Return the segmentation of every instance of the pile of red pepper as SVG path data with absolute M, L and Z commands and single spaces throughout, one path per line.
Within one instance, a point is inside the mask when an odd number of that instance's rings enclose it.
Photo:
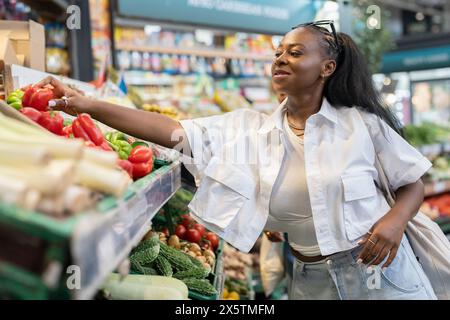
M 20 112 L 33 121 L 55 134 L 71 138 L 79 138 L 84 140 L 86 146 L 98 148 L 108 151 L 114 151 L 92 119 L 88 114 L 80 114 L 70 124 L 64 125 L 64 119 L 59 112 L 53 111 L 48 111 L 48 101 L 54 98 L 53 86 L 47 85 L 43 87 L 29 86 L 22 89 L 24 92 L 22 98 Z M 143 145 L 138 145 L 133 148 L 130 153 L 127 160 L 124 159 L 118 160 L 118 165 L 127 172 L 135 180 L 145 176 L 151 172 L 153 168 L 153 152 L 151 148 Z
M 128 172 L 130 176 L 135 180 L 145 176 L 151 172 L 153 168 L 153 153 L 152 148 L 140 145 L 135 147 L 131 150 L 130 155 L 127 160 L 119 160 L 118 163 L 121 168 Z
M 76 119 L 69 125 L 64 128 L 66 137 L 72 135 L 76 138 L 82 138 L 85 142 L 86 146 L 93 147 L 98 147 L 104 150 L 109 151 L 113 151 L 104 137 L 101 131 L 95 124 L 91 117 L 87 113 L 83 113 L 78 115 Z
M 48 85 L 40 88 L 33 86 L 29 86 L 23 89 L 24 93 L 21 102 L 22 107 L 19 110 L 20 112 L 33 121 L 39 124 L 51 132 L 58 135 L 63 135 L 64 119 L 58 112 L 48 111 L 48 101 L 54 98 L 53 89 L 52 85 Z

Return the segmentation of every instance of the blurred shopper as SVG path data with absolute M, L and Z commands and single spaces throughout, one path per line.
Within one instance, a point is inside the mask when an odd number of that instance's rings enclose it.
M 172 148 L 184 148 L 185 162 L 196 178 L 199 188 L 190 206 L 193 216 L 241 251 L 249 251 L 264 228 L 288 233 L 291 250 L 295 257 L 290 298 L 295 299 L 435 299 L 435 295 L 404 234 L 407 223 L 417 212 L 423 200 L 422 176 L 432 165 L 399 135 L 398 121 L 392 113 L 382 105 L 363 57 L 352 39 L 344 33 L 335 34 L 333 22 L 323 21 L 297 26 L 285 35 L 276 51 L 272 69 L 272 78 L 275 91 L 288 96 L 270 117 L 247 108 L 222 115 L 178 122 L 162 115 L 119 107 L 110 103 L 88 99 L 67 88 L 54 79 L 48 78 L 40 84 L 51 83 L 56 87 L 57 94 L 65 99 L 52 101 L 52 105 L 71 114 L 86 112 L 102 122 L 125 133 Z M 390 208 L 381 191 L 376 187 L 379 177 L 374 165 L 377 154 L 397 198 L 394 206 Z M 236 149 L 255 153 L 245 161 L 226 158 Z

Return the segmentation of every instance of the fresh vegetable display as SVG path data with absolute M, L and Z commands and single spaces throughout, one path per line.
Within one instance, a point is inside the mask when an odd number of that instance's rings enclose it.
M 70 140 L 54 135 L 49 132 L 0 114 L 0 201 L 6 203 L 13 204 L 25 209 L 34 210 L 53 215 L 71 214 L 86 208 L 92 204 L 92 192 L 99 192 L 121 196 L 131 181 L 125 172 L 116 169 L 117 156 L 115 153 L 85 148 L 82 142 L 77 140 Z M 62 124 L 61 119 L 56 120 L 56 124 L 51 123 L 51 118 L 48 123 L 56 127 Z
M 176 235 L 172 235 L 167 241 L 165 233 L 156 233 L 151 231 L 145 238 L 131 253 L 130 258 L 132 272 L 145 275 L 150 275 L 157 274 L 178 279 L 186 283 L 189 289 L 198 293 L 208 295 L 217 294 L 216 290 L 206 278 L 210 273 L 215 262 L 215 256 L 213 252 L 209 250 L 203 250 L 196 244 L 180 241 Z

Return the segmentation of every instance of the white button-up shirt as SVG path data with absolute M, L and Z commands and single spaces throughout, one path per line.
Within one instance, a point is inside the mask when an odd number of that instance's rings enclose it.
M 305 128 L 304 149 L 306 178 L 317 239 L 322 256 L 354 248 L 358 240 L 390 209 L 380 190 L 376 186 L 379 180 L 377 171 L 374 166 L 377 153 L 393 190 L 416 181 L 431 167 L 431 163 L 379 118 L 358 108 L 332 107 L 324 97 L 320 111 L 307 119 Z M 273 186 L 278 175 L 285 151 L 286 134 L 283 128 L 283 110 L 286 100 L 270 116 L 251 110 L 242 109 L 222 115 L 181 121 L 189 142 L 193 157 L 185 157 L 184 163 L 196 179 L 198 189 L 189 207 L 194 218 L 238 249 L 247 252 L 251 249 L 265 226 L 269 212 L 269 204 Z

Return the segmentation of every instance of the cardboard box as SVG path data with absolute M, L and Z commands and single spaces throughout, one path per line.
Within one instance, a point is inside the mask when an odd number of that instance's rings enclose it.
M 45 33 L 44 26 L 31 20 L 27 22 L 23 21 L 18 21 L 0 20 L 0 68 L 5 65 L 17 64 L 41 71 L 45 71 Z

